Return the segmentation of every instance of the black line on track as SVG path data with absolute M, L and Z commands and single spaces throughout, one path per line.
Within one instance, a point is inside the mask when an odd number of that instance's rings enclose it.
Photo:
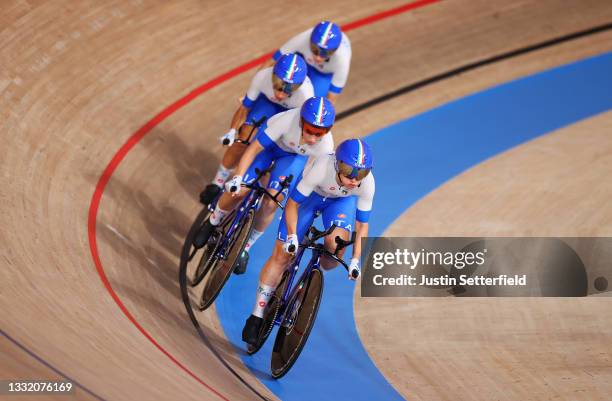
M 270 399 L 266 397 L 245 380 L 220 354 L 210 341 L 196 317 L 192 307 L 189 295 L 186 275 L 187 271 L 187 264 L 186 260 L 189 249 L 187 249 L 187 253 L 183 251 L 180 257 L 179 282 L 181 293 L 181 297 L 188 315 L 198 334 L 206 346 L 231 374 L 263 401 L 270 401 Z M 187 240 L 191 242 L 191 235 L 188 235 Z
M 464 65 L 459 67 L 416 82 L 400 88 L 388 93 L 377 97 L 338 113 L 336 120 L 341 120 L 359 112 L 405 94 L 463 73 L 472 70 L 514 57 L 556 45 L 585 37 L 594 34 L 600 33 L 612 29 L 612 22 L 569 34 L 503 53 L 484 59 Z
M 101 397 L 77 381 L 56 368 L 52 365 L 19 342 L 6 333 L 4 330 L 0 329 L 0 333 L 12 343 L 33 358 L 57 374 L 72 382 L 81 389 L 89 394 L 93 397 L 101 401 L 105 401 L 105 399 Z

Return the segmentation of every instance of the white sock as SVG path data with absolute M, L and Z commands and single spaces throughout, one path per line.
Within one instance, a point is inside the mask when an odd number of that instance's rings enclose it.
M 214 210 L 210 217 L 210 221 L 213 226 L 218 226 L 226 215 L 228 214 L 228 211 L 223 210 L 217 205 Z
M 249 252 L 251 248 L 263 233 L 263 232 L 253 229 L 247 242 L 245 246 L 245 251 Z
M 263 314 L 268 303 L 274 292 L 276 288 L 271 286 L 266 285 L 260 282 L 257 289 L 256 302 L 252 314 L 258 317 L 263 318 Z
M 213 183 L 221 188 L 222 188 L 225 183 L 229 177 L 232 173 L 234 169 L 231 169 L 225 168 L 221 163 L 213 180 Z

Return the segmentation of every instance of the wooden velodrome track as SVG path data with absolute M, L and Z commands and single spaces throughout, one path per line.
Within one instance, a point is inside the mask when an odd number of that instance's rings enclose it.
M 143 335 L 118 307 L 102 283 L 92 259 L 88 234 L 88 210 L 99 176 L 125 141 L 161 110 L 203 82 L 276 48 L 288 37 L 326 17 L 343 24 L 404 3 L 355 1 L 319 2 L 287 8 L 284 2 L 229 1 L 216 3 L 188 0 L 72 1 L 4 0 L 0 6 L 0 187 L 1 295 L 0 378 L 58 378 L 58 370 L 80 384 L 77 399 L 253 399 L 255 392 L 274 398 L 242 365 L 212 312 L 199 317 L 213 346 L 246 383 L 239 380 L 203 344 L 188 319 L 180 298 L 176 272 L 181 241 L 197 208 L 196 195 L 215 168 L 222 148 L 215 139 L 224 132 L 253 71 L 225 82 L 185 106 L 155 128 L 128 154 L 107 184 L 97 215 L 97 246 L 107 279 L 126 309 L 159 346 Z M 406 398 L 429 400 L 609 400 L 612 395 L 612 314 L 609 299 L 484 300 L 368 300 L 356 298 L 356 316 L 361 339 L 377 366 Z M 467 172 L 423 199 L 389 228 L 388 235 L 612 235 L 612 186 L 608 177 L 612 164 L 612 114 L 607 113 L 526 144 Z M 472 1 L 435 3 L 350 32 L 354 55 L 349 83 L 337 106 L 341 111 L 395 89 L 467 63 L 612 21 L 612 3 L 606 0 L 568 1 Z M 370 132 L 446 102 L 506 81 L 612 49 L 612 33 L 605 31 L 497 63 L 438 82 L 342 120 L 333 131 L 338 139 Z M 532 181 L 544 185 L 533 200 L 520 197 L 530 181 L 498 181 L 496 171 L 511 177 L 531 171 L 529 166 L 538 166 Z M 559 186 L 591 195 L 585 204 L 569 197 L 552 199 L 550 188 Z M 483 206 L 471 188 L 484 183 L 495 197 Z M 582 172 L 570 178 L 557 172 L 568 162 Z M 541 152 L 556 152 L 563 157 L 541 164 Z M 405 320 L 394 320 L 399 307 L 406 309 Z M 571 319 L 582 322 L 579 332 L 566 322 Z M 558 213 L 541 213 L 543 205 Z M 504 315 L 503 322 L 486 316 Z M 571 218 L 559 219 L 570 208 Z M 473 335 L 476 320 L 480 335 Z

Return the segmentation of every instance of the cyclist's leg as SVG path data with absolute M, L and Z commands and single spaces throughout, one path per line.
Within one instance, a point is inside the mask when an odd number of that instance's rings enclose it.
M 284 269 L 290 260 L 290 256 L 283 251 L 282 246 L 282 242 L 276 241 L 272 254 L 265 264 L 264 269 L 269 272 L 267 281 L 264 282 L 260 280 L 257 287 L 255 304 L 251 314 L 246 321 L 242 331 L 242 340 L 252 345 L 256 344 L 266 308 L 276 289 L 280 281 Z
M 284 211 L 278 227 L 277 240 L 272 255 L 266 262 L 260 274 L 260 283 L 275 287 L 280 280 L 283 272 L 290 260 L 289 255 L 283 251 L 283 245 L 287 238 L 286 217 Z M 324 199 L 317 194 L 313 194 L 298 207 L 298 219 L 296 229 L 299 243 L 301 242 L 316 217 L 316 213 Z
M 312 225 L 318 213 L 325 205 L 326 199 L 319 195 L 313 192 L 307 199 L 298 206 L 298 217 L 296 231 L 298 242 L 302 242 L 308 231 Z M 278 240 L 284 243 L 287 238 L 286 215 L 283 211 L 278 229 L 277 240 Z
M 326 97 L 329 91 L 330 86 L 333 75 L 332 73 L 324 73 L 319 71 L 310 65 L 308 65 L 308 72 L 307 74 L 311 81 L 314 89 L 315 96 Z
M 284 189 L 283 193 L 278 196 L 277 200 L 282 202 L 294 187 L 299 179 L 308 158 L 302 155 L 288 154 L 279 148 L 275 150 L 276 159 L 274 167 L 270 175 L 270 179 L 267 188 L 272 195 L 276 195 L 280 189 L 281 182 L 291 175 L 293 176 L 290 187 Z M 263 197 L 261 206 L 256 215 L 253 232 L 246 245 L 247 251 L 251 248 L 259 237 L 265 230 L 273 219 L 277 206 L 275 202 L 268 197 Z
M 238 136 L 241 140 L 251 142 L 257 135 L 258 129 L 253 126 L 254 122 L 258 121 L 262 118 L 268 119 L 278 113 L 286 110 L 285 108 L 268 100 L 266 96 L 261 94 L 256 100 L 248 114 L 245 123 L 239 128 Z M 223 156 L 221 166 L 230 171 L 236 167 L 242 155 L 246 149 L 247 145 L 242 143 L 237 142 L 227 149 Z
M 291 256 L 284 252 L 283 245 L 287 235 L 286 228 L 284 212 L 279 227 L 278 238 L 274 246 L 272 254 L 265 264 L 261 272 L 256 294 L 256 301 L 252 313 L 247 320 L 243 329 L 242 336 L 242 340 L 253 345 L 257 340 L 257 334 L 263 321 L 263 314 L 268 303 L 280 281 L 283 272 L 286 268 L 291 260 Z M 298 211 L 298 239 L 302 237 L 314 220 L 315 212 L 314 208 L 301 205 Z
M 287 266 L 292 257 L 283 250 L 283 245 L 287 238 L 287 234 L 285 214 L 283 212 L 278 229 L 277 238 L 272 254 L 265 263 L 259 278 L 260 283 L 274 288 L 275 289 L 281 279 L 283 271 Z M 316 214 L 317 200 L 312 197 L 299 206 L 298 211 L 297 233 L 300 243 L 314 220 Z
M 226 215 L 234 209 L 248 192 L 242 188 L 238 195 L 232 194 L 228 192 L 224 192 L 219 200 L 215 209 L 211 216 L 211 221 L 213 225 L 218 225 L 225 215 Z M 247 171 L 242 182 L 251 183 L 257 176 L 256 170 L 265 170 L 270 166 L 273 160 L 273 152 L 267 149 L 263 149 L 254 159 Z
M 328 251 L 334 252 L 336 248 L 335 238 L 338 236 L 344 240 L 348 240 L 354 228 L 356 208 L 356 196 L 350 196 L 341 198 L 327 199 L 328 204 L 323 207 L 322 216 L 324 226 L 326 230 L 334 224 L 337 226 L 325 239 L 325 246 Z M 326 257 L 321 257 L 321 267 L 327 270 L 334 268 L 338 263 Z M 338 255 L 341 259 L 346 248 L 343 248 Z
M 227 148 L 223 156 L 220 164 L 211 184 L 207 185 L 200 195 L 200 201 L 204 204 L 209 204 L 217 195 L 231 175 L 238 163 L 247 146 L 246 144 L 236 142 L 228 148 Z M 268 100 L 263 94 L 258 97 L 247 115 L 245 123 L 240 128 L 238 134 L 238 138 L 242 140 L 251 142 L 257 136 L 258 128 L 254 128 L 254 122 L 259 121 L 263 118 L 267 119 L 276 114 L 286 110 L 285 108 Z M 259 126 L 260 129 L 265 126 Z

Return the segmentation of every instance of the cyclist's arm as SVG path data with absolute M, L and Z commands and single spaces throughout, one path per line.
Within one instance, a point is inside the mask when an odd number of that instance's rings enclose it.
M 234 114 L 231 121 L 231 126 L 229 127 L 238 130 L 244 123 L 248 114 L 249 110 L 244 104 L 241 104 Z
M 234 114 L 231 123 L 231 128 L 238 130 L 245 122 L 247 117 L 248 113 L 261 93 L 262 93 L 261 89 L 266 78 L 266 73 L 262 72 L 257 72 L 253 78 L 241 104 Z
M 372 207 L 375 190 L 375 183 L 373 175 L 369 174 L 365 179 L 361 187 L 361 192 L 358 198 L 357 202 L 356 223 L 355 227 L 356 235 L 355 241 L 353 245 L 353 258 L 359 258 L 361 255 L 361 239 L 367 237 L 369 227 L 368 223 Z
M 260 143 L 260 142 L 256 140 L 250 143 L 245 152 L 241 158 L 238 166 L 235 173 L 236 176 L 244 177 L 244 173 L 245 174 L 255 158 L 264 148 Z
M 285 216 L 287 231 L 288 235 L 296 234 L 296 230 L 298 217 L 298 203 L 291 198 L 289 198 L 286 204 L 285 209 Z
M 351 54 L 350 45 L 343 43 L 334 58 L 334 64 L 335 66 L 327 98 L 333 103 L 335 102 L 345 86 L 347 82 L 350 70 Z
M 361 222 L 357 220 L 356 223 L 355 230 L 356 234 L 355 241 L 353 244 L 353 249 L 352 258 L 356 258 L 359 259 L 361 256 L 361 239 L 367 237 L 368 235 L 369 224 L 366 222 Z
M 303 172 L 303 177 L 292 192 L 285 208 L 285 216 L 288 234 L 295 234 L 298 220 L 298 206 L 310 196 L 316 186 L 325 175 L 326 159 L 327 155 L 310 160 Z

